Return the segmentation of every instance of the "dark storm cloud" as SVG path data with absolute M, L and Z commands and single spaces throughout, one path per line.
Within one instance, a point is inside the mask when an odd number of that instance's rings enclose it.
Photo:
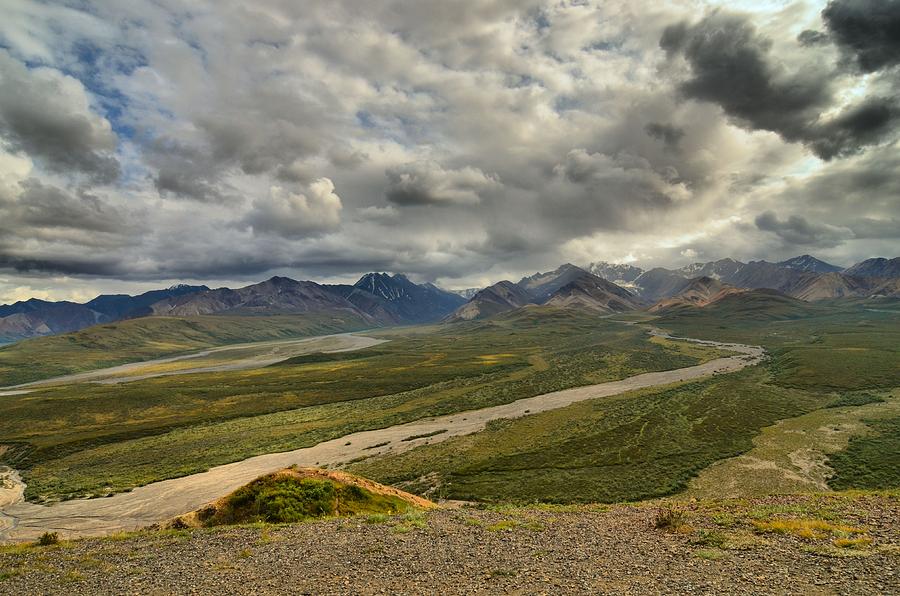
M 804 143 L 824 160 L 857 152 L 862 148 L 882 142 L 894 134 L 900 114 L 895 98 L 872 98 L 846 108 L 831 120 L 823 119 L 823 114 L 834 106 L 835 98 L 834 72 L 811 63 L 792 71 L 776 60 L 772 53 L 772 41 L 759 32 L 747 16 L 715 12 L 693 25 L 681 23 L 667 27 L 661 36 L 660 45 L 670 57 L 683 56 L 689 66 L 690 76 L 680 82 L 679 89 L 685 97 L 717 104 L 733 119 L 744 127 L 775 132 L 788 141 Z
M 839 245 L 849 236 L 847 230 L 828 225 L 812 223 L 802 216 L 792 215 L 781 221 L 773 211 L 767 211 L 756 217 L 755 224 L 758 229 L 776 234 L 787 244 L 797 246 L 831 247 Z
M 80 255 L 49 255 L 43 258 L 39 256 L 17 256 L 0 252 L 0 268 L 9 269 L 22 273 L 49 273 L 69 275 L 110 276 L 121 276 L 123 269 L 122 264 L 116 260 L 104 257 L 96 258 Z
M 677 126 L 651 122 L 646 125 L 645 130 L 649 136 L 662 141 L 668 148 L 673 149 L 677 148 L 678 144 L 685 135 L 685 131 Z
M 31 71 L 0 48 L 0 137 L 15 151 L 23 151 L 33 158 L 42 161 L 49 170 L 66 174 L 75 172 L 86 175 L 95 182 L 106 183 L 115 180 L 119 174 L 119 164 L 114 155 L 116 139 L 108 122 L 92 113 L 89 109 L 81 82 L 52 69 L 39 69 Z
M 864 72 L 874 72 L 900 63 L 900 0 L 832 0 L 822 12 L 823 19 L 834 42 L 851 57 L 858 68 Z
M 817 137 L 808 141 L 809 145 L 818 156 L 826 158 L 850 153 L 862 147 L 876 144 L 896 128 L 900 113 L 900 106 L 895 98 L 876 97 L 865 99 L 860 103 L 847 109 L 831 121 L 818 127 L 815 132 Z

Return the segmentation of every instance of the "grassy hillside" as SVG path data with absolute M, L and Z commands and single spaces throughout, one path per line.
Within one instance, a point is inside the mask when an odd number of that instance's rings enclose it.
M 583 403 L 518 419 L 493 422 L 486 431 L 411 450 L 405 454 L 362 461 L 351 468 L 354 472 L 418 492 L 435 490 L 437 495 L 448 498 L 501 501 L 610 502 L 640 499 L 670 494 L 684 488 L 691 476 L 718 459 L 734 456 L 752 447 L 752 438 L 766 425 L 824 406 L 824 396 L 782 388 L 768 382 L 764 369 L 749 370 L 660 390 L 647 390 Z
M 307 356 L 264 369 L 164 377 L 120 385 L 84 384 L 53 388 L 0 400 L 0 417 L 5 421 L 0 442 L 21 446 L 1 457 L 25 470 L 30 498 L 106 493 L 264 453 L 298 448 L 353 432 L 448 413 L 500 404 L 558 389 L 612 380 L 648 371 L 683 367 L 718 356 L 718 351 L 682 343 L 649 338 L 642 329 L 571 311 L 544 309 L 538 314 L 531 309 L 495 320 L 379 331 L 392 341 L 366 350 L 323 357 Z
M 877 309 L 871 302 L 809 307 L 805 303 L 785 305 L 784 301 L 776 301 L 772 309 L 779 317 L 762 317 L 753 309 L 708 307 L 661 317 L 653 324 L 672 331 L 677 335 L 748 343 L 765 346 L 775 358 L 773 373 L 779 384 L 801 389 L 829 392 L 862 389 L 891 388 L 900 385 L 900 310 L 891 310 L 876 301 Z
M 363 329 L 367 326 L 363 321 L 350 317 L 338 318 L 303 315 L 299 316 L 233 317 L 219 316 L 204 316 L 184 318 L 160 317 L 147 317 L 94 326 L 74 333 L 30 339 L 0 348 L 0 387 L 18 384 L 73 373 L 182 353 L 213 346 L 323 334 Z
M 834 475 L 829 481 L 829 485 L 837 490 L 852 488 L 875 489 L 884 489 L 900 487 L 900 416 L 886 419 L 870 421 L 871 432 L 865 436 L 853 438 L 846 449 L 830 456 L 828 462 L 835 471 Z

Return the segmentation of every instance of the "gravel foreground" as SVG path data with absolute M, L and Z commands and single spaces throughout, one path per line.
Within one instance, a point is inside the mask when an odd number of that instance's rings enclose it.
M 7 546 L 0 549 L 0 594 L 480 594 L 900 594 L 900 500 L 895 496 L 859 496 L 776 497 L 749 501 L 694 502 L 677 506 L 685 513 L 685 525 L 672 532 L 653 527 L 661 503 L 609 506 L 495 508 L 486 510 L 466 507 L 405 516 L 342 519 L 280 526 L 246 526 L 205 530 L 155 531 L 70 542 L 48 547 Z M 814 520 L 839 527 L 859 544 L 840 548 L 837 535 L 817 530 L 814 536 L 772 532 L 757 525 L 775 520 Z

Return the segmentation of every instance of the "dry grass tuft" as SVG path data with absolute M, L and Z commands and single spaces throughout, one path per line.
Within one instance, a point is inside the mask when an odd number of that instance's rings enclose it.
M 845 537 L 855 534 L 863 534 L 865 530 L 855 527 L 833 523 L 820 519 L 777 519 L 767 521 L 753 520 L 752 522 L 757 532 L 768 533 L 787 534 L 810 540 L 826 538 L 830 535 Z
M 687 517 L 685 511 L 679 508 L 666 506 L 658 509 L 654 519 L 654 528 L 670 532 L 678 532 L 686 526 L 686 521 Z

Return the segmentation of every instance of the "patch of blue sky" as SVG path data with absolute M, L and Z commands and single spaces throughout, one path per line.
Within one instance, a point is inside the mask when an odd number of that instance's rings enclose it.
M 73 46 L 71 55 L 73 59 L 62 68 L 63 72 L 78 79 L 96 100 L 105 117 L 109 120 L 116 134 L 127 139 L 133 138 L 135 131 L 126 121 L 123 116 L 127 109 L 129 99 L 111 83 L 114 78 L 121 75 L 128 76 L 136 69 L 147 65 L 147 59 L 136 49 L 121 45 L 102 47 L 87 41 L 79 41 Z

